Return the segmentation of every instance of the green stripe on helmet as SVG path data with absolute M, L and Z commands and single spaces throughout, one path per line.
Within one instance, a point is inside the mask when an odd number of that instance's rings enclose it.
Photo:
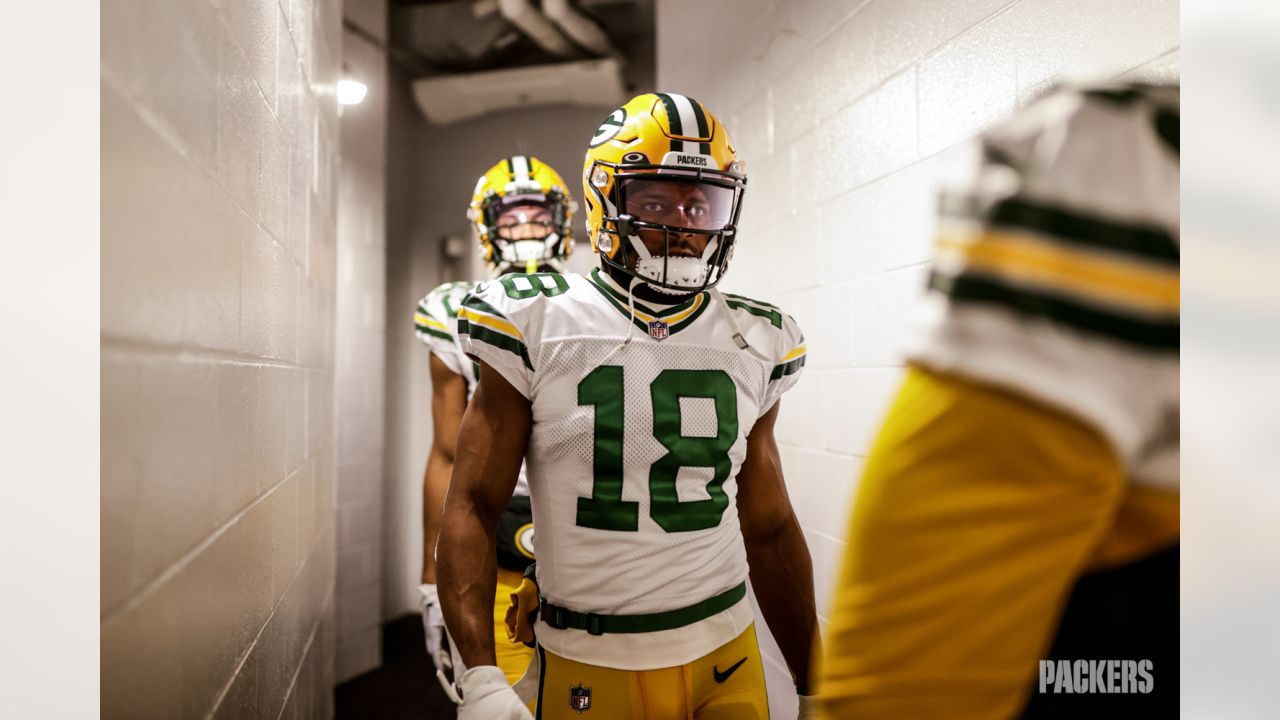
M 679 136 L 683 135 L 683 130 L 678 109 L 674 101 L 671 96 L 665 93 L 656 93 L 664 105 L 669 125 L 671 136 Z M 671 141 L 671 151 L 676 152 L 684 150 L 680 145 L 681 141 L 673 137 Z

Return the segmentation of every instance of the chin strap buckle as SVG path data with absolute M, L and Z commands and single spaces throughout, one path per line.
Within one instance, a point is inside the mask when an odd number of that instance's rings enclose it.
M 616 222 L 617 234 L 620 239 L 630 237 L 633 233 L 634 228 L 633 225 L 634 219 L 632 215 L 623 214 L 618 216 Z

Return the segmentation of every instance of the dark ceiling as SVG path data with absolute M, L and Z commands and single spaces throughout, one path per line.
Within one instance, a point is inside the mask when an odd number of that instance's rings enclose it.
M 501 16 L 494 0 L 391 0 L 389 11 L 388 51 L 392 58 L 416 77 L 442 74 L 467 73 L 587 59 L 598 55 L 580 49 L 576 57 L 556 57 L 544 50 Z M 594 20 L 608 35 L 616 53 L 624 62 L 624 83 L 631 89 L 652 84 L 654 73 L 654 0 L 575 0 L 574 5 L 583 14 Z

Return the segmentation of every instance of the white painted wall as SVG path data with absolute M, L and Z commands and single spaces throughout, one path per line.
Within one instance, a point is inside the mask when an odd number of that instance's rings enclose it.
M 339 0 L 256 0 L 243 2 L 124 0 L 104 4 L 101 17 L 102 228 L 101 383 L 101 641 L 102 715 L 109 718 L 322 718 L 332 716 L 334 547 L 333 338 L 335 271 L 335 173 L 339 118 L 330 89 L 339 72 Z
M 338 173 L 336 335 L 337 533 L 336 619 L 337 625 L 336 681 L 340 683 L 381 664 L 383 488 L 383 380 L 385 329 L 385 162 L 386 114 L 388 105 L 387 60 L 382 49 L 348 30 L 343 33 L 343 61 L 346 73 L 369 87 L 364 103 L 341 109 L 341 166 Z M 386 37 L 386 0 L 347 0 L 344 9 L 347 18 L 380 39 Z
M 658 0 L 658 81 L 660 89 L 688 94 L 706 103 L 730 128 L 749 173 L 741 240 L 724 288 L 778 304 L 795 316 L 808 337 L 809 363 L 801 382 L 785 399 L 778 431 L 789 488 L 814 558 L 820 621 L 825 629 L 835 567 L 841 555 L 856 477 L 880 416 L 902 373 L 899 348 L 930 259 L 936 185 L 963 167 L 966 139 L 1043 91 L 1054 78 L 1074 74 L 1135 74 L 1167 79 L 1178 77 L 1178 4 L 1173 0 L 709 0 Z M 794 717 L 794 695 L 779 652 L 768 637 L 763 640 L 775 719 Z

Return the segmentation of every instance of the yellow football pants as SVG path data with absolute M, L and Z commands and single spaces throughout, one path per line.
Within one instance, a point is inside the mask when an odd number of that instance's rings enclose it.
M 533 657 L 533 649 L 523 644 L 509 640 L 505 620 L 511 594 L 515 592 L 522 578 L 522 573 L 498 567 L 494 607 L 494 636 L 497 667 L 502 669 L 509 683 L 513 684 L 523 676 Z
M 823 718 L 907 718 L 1008 720 L 1023 708 L 1073 582 L 1089 567 L 1126 562 L 1178 541 L 1178 495 L 1127 486 L 1123 466 L 1107 442 L 1084 423 L 1011 394 L 911 368 L 870 453 L 860 483 L 831 614 L 826 653 L 818 672 Z
M 545 720 L 578 719 L 585 716 L 613 720 L 766 720 L 769 716 L 763 667 L 753 625 L 735 639 L 705 656 L 685 665 L 645 671 L 627 671 L 589 665 L 573 661 L 542 650 L 540 686 L 536 706 L 536 717 Z M 590 706 L 585 709 L 574 709 L 575 696 L 580 707 L 588 693 Z

